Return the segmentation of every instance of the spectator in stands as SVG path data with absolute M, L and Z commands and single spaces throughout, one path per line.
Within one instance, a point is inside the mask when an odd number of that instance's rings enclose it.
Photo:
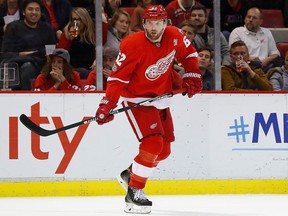
M 94 23 L 88 12 L 85 8 L 73 8 L 71 18 L 70 20 L 64 29 L 63 33 L 61 35 L 59 42 L 58 47 L 68 50 L 71 58 L 70 63 L 76 71 L 80 73 L 80 79 L 86 79 L 91 71 L 91 67 L 95 59 L 95 49 L 96 43 L 95 28 Z M 75 28 L 75 23 L 77 26 L 77 22 L 79 26 Z M 78 28 L 78 31 L 75 29 Z
M 233 30 L 230 35 L 229 40 L 229 46 L 236 41 L 240 40 L 244 41 L 248 48 L 250 57 L 250 61 L 259 62 L 265 72 L 270 68 L 282 65 L 283 61 L 281 61 L 280 54 L 278 50 L 274 39 L 272 34 L 270 30 L 261 26 L 263 19 L 263 15 L 260 9 L 253 7 L 248 10 L 246 16 L 244 20 L 245 24 L 243 27 L 238 27 Z
M 122 10 L 117 10 L 114 14 L 111 20 L 110 20 L 108 28 L 107 41 L 104 47 L 108 47 L 116 49 L 119 49 L 120 43 L 121 40 L 130 34 L 131 34 L 130 26 L 131 20 L 130 21 L 130 16 L 126 11 Z
M 0 30 L 2 33 L 3 34 L 7 25 L 8 24 L 13 21 L 21 19 L 23 19 L 23 12 L 21 2 L 23 1 L 19 0 L 3 0 L 0 4 L 0 20 L 1 30 Z
M 221 71 L 222 90 L 272 90 L 272 86 L 269 81 L 266 75 L 261 68 L 249 65 L 249 55 L 248 48 L 243 41 L 239 40 L 231 44 L 230 53 L 232 62 L 230 65 L 226 65 L 222 66 Z
M 21 0 L 4 0 L 0 5 L 0 47 L 2 43 L 4 33 L 8 23 L 9 23 L 15 20 L 23 19 L 23 11 L 21 7 Z M 1 50 L 1 47 L 0 48 Z
M 201 5 L 196 5 L 191 8 L 191 20 L 196 24 L 197 28 L 197 33 L 194 38 L 194 44 L 197 49 L 199 49 L 203 47 L 208 47 L 212 50 L 214 51 L 214 45 L 215 47 L 214 40 L 214 32 L 213 28 L 211 28 L 206 24 L 208 20 L 206 7 Z M 221 53 L 221 60 L 222 64 L 230 64 L 229 46 L 223 34 L 220 32 Z
M 42 0 L 44 7 L 44 11 L 41 13 L 45 13 L 52 26 L 56 33 L 56 38 L 59 39 L 61 35 L 63 29 L 67 24 L 69 22 L 72 9 L 71 3 L 67 0 Z
M 193 20 L 189 19 L 190 20 L 185 20 L 177 27 L 180 29 L 184 32 L 185 32 L 186 36 L 193 44 L 194 41 L 193 40 L 196 34 L 197 28 L 196 24 Z
M 190 19 L 191 15 L 191 10 L 194 5 L 201 5 L 198 1 L 194 0 L 176 0 L 172 1 L 167 5 L 165 9 L 168 15 L 168 19 L 171 20 L 171 24 L 175 26 L 179 26 L 185 19 Z
M 131 17 L 131 23 L 130 27 L 133 32 L 143 31 L 143 14 L 147 6 L 154 4 L 154 0 L 138 0 L 137 7 L 135 8 Z
M 198 50 L 198 60 L 199 68 L 202 73 L 203 90 L 215 90 L 215 82 L 214 73 L 209 70 L 211 69 L 209 69 L 211 65 L 213 56 L 212 51 L 211 49 L 207 47 L 203 47 Z
M 233 30 L 237 27 L 243 26 L 244 24 L 244 19 L 246 15 L 247 11 L 251 6 L 250 1 L 246 0 L 221 0 L 220 3 L 220 10 L 221 30 L 225 37 L 227 41 L 229 40 L 229 36 L 232 31 Z M 214 19 L 213 6 L 209 14 L 209 18 L 208 25 L 212 27 L 214 26 Z
M 23 10 L 24 20 L 19 20 L 12 22 L 8 25 L 4 34 L 2 45 L 2 50 L 4 62 L 14 62 L 18 63 L 21 82 L 21 85 L 17 89 L 27 90 L 31 90 L 31 80 L 36 78 L 44 64 L 45 54 L 45 45 L 52 44 L 56 44 L 54 32 L 50 24 L 40 21 L 41 15 L 41 4 L 42 4 L 40 0 L 25 0 L 23 3 Z
M 107 47 L 104 49 L 103 56 L 103 71 L 102 69 L 103 75 L 103 90 L 107 89 L 106 88 L 107 79 L 109 76 L 111 72 L 118 55 L 119 51 L 118 49 L 110 48 L 111 47 Z M 92 70 L 87 79 L 85 83 L 84 90 L 87 91 L 92 91 L 96 90 L 96 69 Z
M 59 90 L 64 91 L 70 91 L 81 90 L 81 86 L 79 72 L 73 71 L 72 67 L 69 63 L 70 59 L 70 56 L 67 50 L 60 48 L 56 48 L 52 54 L 48 56 L 48 59 L 41 72 L 38 76 L 35 81 L 34 88 L 35 91 L 55 91 Z
M 285 58 L 284 65 L 280 67 L 276 67 L 272 68 L 267 72 L 267 76 L 272 86 L 274 91 L 280 91 L 284 90 L 287 91 L 288 89 L 288 49 L 287 52 L 285 54 Z

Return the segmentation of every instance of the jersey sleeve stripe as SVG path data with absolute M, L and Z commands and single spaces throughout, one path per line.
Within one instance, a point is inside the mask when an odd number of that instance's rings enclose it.
M 186 59 L 189 58 L 194 57 L 198 57 L 198 54 L 199 53 L 195 52 L 190 54 L 186 57 Z
M 127 84 L 131 81 L 125 81 L 118 78 L 108 77 L 107 81 L 117 81 Z

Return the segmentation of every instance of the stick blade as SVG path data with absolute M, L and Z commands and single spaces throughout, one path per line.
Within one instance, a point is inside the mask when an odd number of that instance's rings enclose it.
M 25 114 L 21 114 L 20 119 L 20 120 L 25 127 L 26 127 L 33 132 L 41 136 L 47 136 L 51 135 L 50 131 L 44 129 L 39 126 L 29 119 Z

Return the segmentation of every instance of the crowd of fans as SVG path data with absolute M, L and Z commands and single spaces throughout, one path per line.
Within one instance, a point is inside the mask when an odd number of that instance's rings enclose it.
M 39 90 L 43 91 L 70 90 L 81 90 L 92 91 L 96 90 L 95 49 L 96 44 L 95 21 L 95 0 L 0 0 L 0 28 L 1 68 L 6 64 L 16 65 L 19 72 L 19 84 L 10 87 L 14 90 Z M 263 17 L 261 9 L 278 9 L 282 10 L 285 22 L 288 27 L 288 16 L 287 18 L 288 3 L 284 0 L 220 0 L 221 31 L 220 35 L 221 51 L 221 64 L 222 90 L 288 90 L 288 53 L 281 57 L 274 39 L 269 29 L 262 27 Z M 214 68 L 213 59 L 214 54 L 213 5 L 213 0 L 102 0 L 103 76 L 103 84 L 105 90 L 106 82 L 117 56 L 121 40 L 134 32 L 143 31 L 142 16 L 146 7 L 152 4 L 162 4 L 167 11 L 169 25 L 174 25 L 183 31 L 198 51 L 199 67 L 202 72 L 204 90 L 215 90 Z M 175 61 L 173 67 L 178 74 L 183 74 L 183 68 Z M 55 45 L 55 50 L 48 54 L 45 45 Z M 126 9 L 128 7 L 133 8 L 133 13 L 129 13 Z M 0 81 L 4 78 L 1 71 Z

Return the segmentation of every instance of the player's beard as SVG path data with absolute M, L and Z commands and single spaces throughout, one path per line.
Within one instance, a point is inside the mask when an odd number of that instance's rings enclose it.
M 160 42 L 161 39 L 165 28 L 163 28 L 157 35 L 156 31 L 154 31 L 152 30 L 150 34 L 147 30 L 146 32 L 146 36 L 150 41 L 155 43 L 156 42 Z
M 257 28 L 252 24 L 249 23 L 245 25 L 247 29 L 248 30 L 252 32 L 257 32 L 258 28 Z
M 198 29 L 202 29 L 203 27 L 204 25 L 205 27 L 205 23 L 197 22 L 195 22 L 196 28 Z

